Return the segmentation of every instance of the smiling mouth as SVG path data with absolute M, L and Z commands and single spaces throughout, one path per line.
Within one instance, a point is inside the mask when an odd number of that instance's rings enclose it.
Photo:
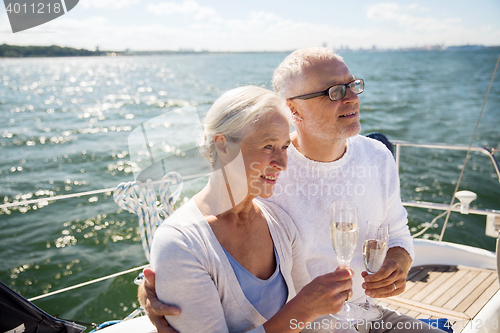
M 354 116 L 358 114 L 358 112 L 356 111 L 352 111 L 354 112 L 350 112 L 339 116 L 340 117 L 345 117 Z
M 278 179 L 278 176 L 271 176 L 261 175 L 260 177 L 265 179 L 268 180 L 274 181 Z

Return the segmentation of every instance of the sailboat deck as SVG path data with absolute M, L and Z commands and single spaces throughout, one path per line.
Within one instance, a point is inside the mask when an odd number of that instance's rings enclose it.
M 460 332 L 467 324 L 484 306 L 494 295 L 500 289 L 496 270 L 484 269 L 466 266 L 431 265 L 415 267 L 411 269 L 407 279 L 406 291 L 401 295 L 379 300 L 377 304 L 387 307 L 391 309 L 418 319 L 428 319 L 447 318 L 454 324 L 455 332 Z

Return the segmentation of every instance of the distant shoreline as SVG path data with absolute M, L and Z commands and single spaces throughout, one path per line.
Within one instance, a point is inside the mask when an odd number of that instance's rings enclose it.
M 77 49 L 69 47 L 62 47 L 54 45 L 50 46 L 20 46 L 14 45 L 2 44 L 0 47 L 0 57 L 7 58 L 41 57 L 57 57 L 80 56 L 98 56 L 105 55 L 104 52 L 98 51 L 91 51 L 84 49 Z
M 84 49 L 78 49 L 70 47 L 63 47 L 55 45 L 47 46 L 22 46 L 3 44 L 0 47 L 0 58 L 21 58 L 44 57 L 65 57 L 100 56 L 130 56 L 153 55 L 208 54 L 241 53 L 289 53 L 293 50 L 287 51 L 207 51 L 209 50 L 196 51 L 189 49 L 154 51 L 133 51 L 129 50 L 121 51 L 104 51 L 98 50 L 92 51 Z M 343 48 L 335 51 L 342 53 L 355 52 L 400 52 L 423 51 L 473 51 L 493 49 L 500 51 L 500 46 L 467 45 L 459 46 L 453 46 L 445 47 L 441 45 L 431 46 L 394 49 L 379 49 L 375 48 L 367 49 L 359 49 L 355 50 L 347 48 Z

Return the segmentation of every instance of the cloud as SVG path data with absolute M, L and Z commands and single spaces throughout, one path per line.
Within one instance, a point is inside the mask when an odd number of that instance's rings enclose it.
M 376 4 L 367 6 L 367 15 L 366 13 L 367 18 L 375 20 L 394 20 L 398 21 L 402 19 L 400 12 L 401 8 L 399 4 L 395 3 L 380 3 Z
M 139 0 L 84 0 L 79 3 L 85 8 L 96 8 L 101 9 L 103 8 L 116 9 L 128 7 L 134 4 L 136 4 L 140 2 Z
M 358 27 L 345 29 L 328 24 L 292 20 L 266 11 L 252 11 L 243 17 L 235 18 L 225 18 L 215 12 L 208 11 L 196 3 L 186 1 L 170 8 L 178 15 L 196 16 L 202 17 L 203 13 L 212 13 L 202 19 L 188 20 L 178 24 L 165 24 L 162 18 L 152 17 L 148 20 L 131 24 L 125 24 L 114 19 L 101 16 L 95 16 L 84 18 L 63 17 L 48 23 L 41 29 L 32 29 L 34 33 L 38 31 L 53 31 L 54 33 L 43 35 L 44 45 L 59 44 L 64 41 L 64 45 L 80 48 L 95 49 L 96 45 L 102 50 L 123 50 L 127 48 L 134 50 L 175 50 L 181 48 L 191 48 L 197 50 L 206 49 L 214 51 L 282 51 L 311 46 L 318 46 L 324 43 L 336 47 L 347 44 L 352 48 L 368 45 L 373 45 L 378 37 L 383 35 L 384 39 L 390 35 L 383 31 Z M 22 45 L 39 44 L 40 35 L 26 35 L 13 34 L 0 36 L 7 43 Z M 395 37 L 388 40 L 397 40 Z
M 459 24 L 457 23 L 462 23 L 463 20 L 460 18 L 447 18 L 449 19 L 445 19 L 444 22 L 447 23 L 453 24 L 455 23 Z
M 415 10 L 423 12 L 430 12 L 431 10 L 431 9 L 427 7 L 423 7 L 416 3 L 414 3 L 406 6 L 407 8 L 411 10 Z
M 445 31 L 456 27 L 457 23 L 461 23 L 461 19 L 455 18 L 449 18 L 442 20 L 429 16 L 422 17 L 418 14 L 425 12 L 430 12 L 429 8 L 419 6 L 418 4 L 412 4 L 404 6 L 398 4 L 398 3 L 384 2 L 366 6 L 366 18 L 376 21 L 393 21 L 398 23 L 398 25 L 405 27 L 410 30 L 417 30 L 430 32 Z
M 288 50 L 313 45 L 320 45 L 325 41 L 330 41 L 343 34 L 350 34 L 330 26 L 321 24 L 293 21 L 295 20 L 285 19 L 275 14 L 264 11 L 250 11 L 247 16 L 243 18 L 212 21 L 201 21 L 193 24 L 183 31 L 182 35 L 187 38 L 184 40 L 197 40 L 205 48 L 215 50 Z
M 432 15 L 433 11 L 428 8 L 415 4 L 407 5 L 401 5 L 397 3 L 389 2 L 371 4 L 365 7 L 366 17 L 373 23 L 369 30 L 373 35 L 373 40 L 378 40 L 377 46 L 388 47 L 435 45 L 445 44 L 446 45 L 461 45 L 469 43 L 474 43 L 489 45 L 497 45 L 499 39 L 500 31 L 490 31 L 487 26 L 482 26 L 466 27 L 463 18 L 449 17 L 439 18 Z M 384 39 L 377 38 L 377 35 L 383 35 Z
M 402 5 L 390 2 L 380 3 L 364 8 L 368 20 L 364 20 L 362 25 L 351 26 L 347 30 L 342 24 L 329 21 L 324 22 L 291 19 L 282 15 L 263 10 L 256 10 L 244 13 L 239 12 L 237 16 L 230 16 L 192 0 L 180 0 L 160 3 L 144 7 L 138 3 L 116 15 L 104 16 L 100 10 L 94 9 L 95 16 L 79 17 L 67 15 L 24 33 L 12 34 L 0 34 L 0 43 L 23 45 L 49 45 L 54 44 L 94 50 L 97 45 L 102 50 L 176 50 L 180 48 L 203 49 L 214 51 L 282 51 L 311 46 L 318 46 L 324 43 L 332 47 L 348 46 L 353 49 L 375 45 L 379 48 L 405 47 L 442 44 L 451 45 L 458 45 L 466 43 L 479 43 L 487 45 L 496 45 L 500 39 L 500 31 L 495 24 L 487 22 L 467 28 L 462 20 L 451 17 L 440 20 L 436 18 L 434 13 L 419 5 Z M 0 30 L 10 31 L 6 14 L 0 14 Z M 135 0 L 121 0 L 122 4 L 133 5 Z M 110 6 L 116 2 L 107 0 L 103 2 Z M 95 5 L 94 0 L 85 0 L 84 2 Z M 90 9 L 87 14 L 91 15 Z
M 219 15 L 214 9 L 206 6 L 203 6 L 196 2 L 191 0 L 187 0 L 180 4 L 173 2 L 165 2 L 157 4 L 150 4 L 147 6 L 147 10 L 152 13 L 160 16 L 175 15 L 180 14 L 184 16 L 191 17 L 197 20 L 201 20 L 213 18 L 217 18 Z

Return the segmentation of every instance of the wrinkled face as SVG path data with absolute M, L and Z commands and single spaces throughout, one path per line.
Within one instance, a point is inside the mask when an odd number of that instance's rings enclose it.
M 269 198 L 273 193 L 274 187 L 281 171 L 285 170 L 287 165 L 287 149 L 290 143 L 289 132 L 289 125 L 285 117 L 277 112 L 274 112 L 250 125 L 253 127 L 250 134 L 239 144 L 244 161 L 248 185 L 249 194 L 252 196 L 259 196 L 263 198 Z
M 325 141 L 332 141 L 344 139 L 356 135 L 360 132 L 359 113 L 360 102 L 359 97 L 348 88 L 346 92 L 346 96 L 341 100 L 337 101 L 331 101 L 328 96 L 321 96 L 306 100 L 295 99 L 287 102 L 290 108 L 298 113 L 300 120 L 295 126 L 298 131 Z M 325 90 L 334 85 L 339 84 L 345 84 L 351 82 L 354 78 L 346 64 L 342 60 L 331 59 L 329 60 L 319 61 L 304 71 L 304 77 L 303 86 L 307 91 L 295 91 L 295 95 L 307 94 Z

